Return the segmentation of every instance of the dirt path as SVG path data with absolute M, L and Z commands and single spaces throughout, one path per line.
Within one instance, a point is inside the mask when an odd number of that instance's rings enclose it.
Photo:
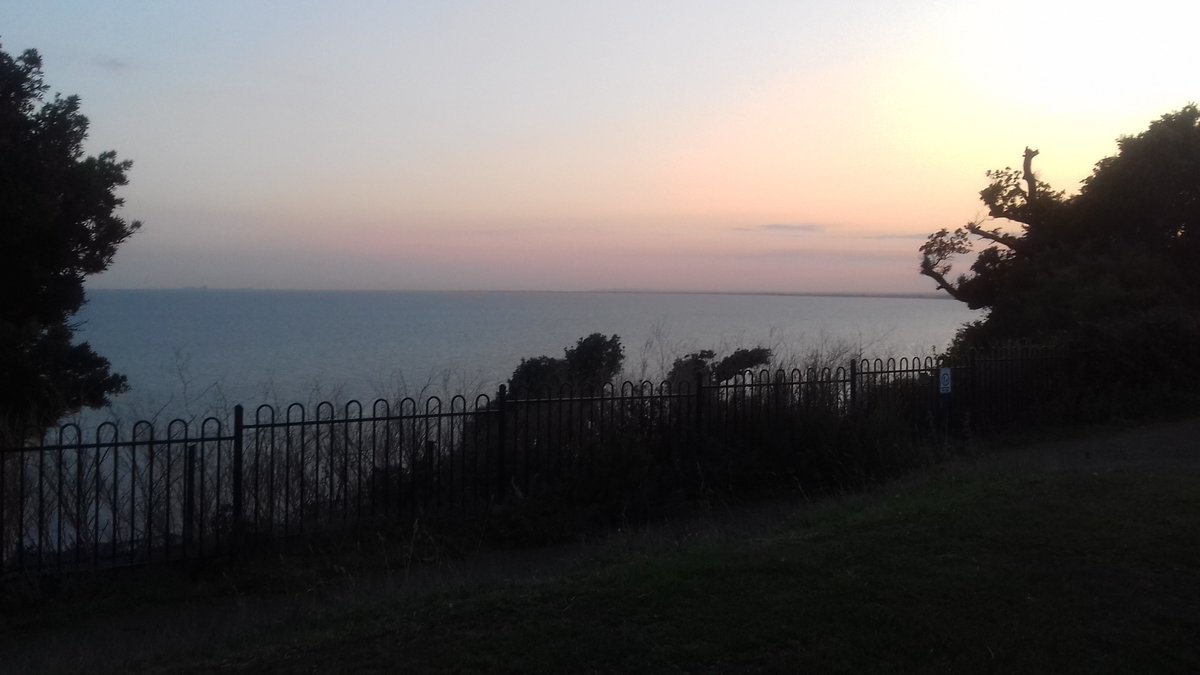
M 605 537 L 594 542 L 534 550 L 492 552 L 464 560 L 450 560 L 385 574 L 347 576 L 287 593 L 260 594 L 238 593 L 232 581 L 217 597 L 120 605 L 112 601 L 98 606 L 88 605 L 73 616 L 71 607 L 48 607 L 45 620 L 12 621 L 0 640 L 0 673 L 120 671 L 123 663 L 184 651 L 220 648 L 224 643 L 319 613 L 345 611 L 416 594 L 481 585 L 539 583 L 596 561 L 640 551 L 677 547 L 699 539 L 744 536 L 777 527 L 799 508 L 808 508 L 793 501 L 691 516 Z M 1168 469 L 1200 466 L 1200 418 L 1113 430 L 1095 430 L 1083 437 L 1024 444 L 962 458 L 901 480 L 913 486 L 943 472 L 1112 470 L 1126 468 Z

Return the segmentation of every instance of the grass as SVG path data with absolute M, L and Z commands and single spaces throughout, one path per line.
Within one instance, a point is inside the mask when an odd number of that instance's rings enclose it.
M 1200 662 L 1200 497 L 1199 423 L 1163 427 L 1170 433 L 1136 430 L 1112 439 L 1070 441 L 954 462 L 885 486 L 875 493 L 812 506 L 795 504 L 748 523 L 734 519 L 716 530 L 682 528 L 641 539 L 619 537 L 586 562 L 559 573 L 486 580 L 415 594 L 382 593 L 353 604 L 314 604 L 307 616 L 222 642 L 153 656 L 131 664 L 134 671 L 464 672 L 724 672 L 728 671 L 919 672 L 1199 672 Z

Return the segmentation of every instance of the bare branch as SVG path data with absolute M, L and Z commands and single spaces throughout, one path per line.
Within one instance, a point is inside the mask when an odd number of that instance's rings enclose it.
M 922 254 L 920 273 L 933 279 L 938 285 L 938 289 L 944 290 L 957 300 L 965 302 L 958 287 L 946 278 L 951 269 L 951 258 L 956 255 L 964 254 L 970 252 L 970 245 L 967 239 L 967 230 L 959 228 L 952 233 L 944 228 L 933 233 L 919 249 Z
M 1037 182 L 1032 170 L 1032 161 L 1039 153 L 1037 149 L 1032 149 L 1027 146 L 1024 151 L 1023 174 L 1023 179 L 1028 183 L 1026 203 L 1031 205 L 1036 198 Z
M 933 279 L 937 284 L 937 290 L 944 290 L 953 298 L 962 302 L 967 301 L 962 297 L 958 288 L 946 279 L 944 274 L 939 271 L 931 262 L 929 258 L 926 257 L 922 260 L 920 273 Z
M 988 230 L 981 227 L 981 223 L 979 221 L 966 224 L 966 230 L 975 235 L 988 240 L 1002 245 L 1012 250 L 1016 250 L 1021 246 L 1021 242 L 1020 238 L 1014 235 L 1001 232 L 997 229 Z

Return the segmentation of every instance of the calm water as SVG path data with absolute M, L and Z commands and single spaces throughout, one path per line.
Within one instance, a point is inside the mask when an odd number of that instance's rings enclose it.
M 946 344 L 958 326 L 975 315 L 959 303 L 942 299 L 678 294 L 454 292 L 338 292 L 173 290 L 169 291 L 91 291 L 80 334 L 130 379 L 131 391 L 117 399 L 111 412 L 121 418 L 202 414 L 219 405 L 377 397 L 381 395 L 491 391 L 511 373 L 522 357 L 562 354 L 563 348 L 592 332 L 621 335 L 626 351 L 626 375 L 634 379 L 659 377 L 677 355 L 709 347 L 719 353 L 762 344 L 782 355 L 800 355 L 817 346 L 839 344 L 861 349 L 867 357 L 927 353 Z

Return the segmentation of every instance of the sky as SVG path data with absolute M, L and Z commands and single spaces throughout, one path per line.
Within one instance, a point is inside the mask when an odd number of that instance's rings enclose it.
M 0 2 L 0 43 L 9 54 L 38 48 L 51 91 L 79 95 L 90 122 L 89 153 L 112 149 L 133 162 L 122 215 L 145 223 L 90 288 L 259 288 L 441 290 L 571 290 L 622 289 L 759 292 L 930 292 L 934 282 L 918 275 L 918 247 L 929 233 L 984 216 L 978 197 L 987 170 L 1019 165 L 1025 145 L 1041 150 L 1034 164 L 1040 178 L 1072 193 L 1100 158 L 1116 153 L 1116 137 L 1139 133 L 1154 119 L 1200 98 L 1194 43 L 1200 2 L 1107 2 L 761 1 L 315 2 L 74 2 Z

